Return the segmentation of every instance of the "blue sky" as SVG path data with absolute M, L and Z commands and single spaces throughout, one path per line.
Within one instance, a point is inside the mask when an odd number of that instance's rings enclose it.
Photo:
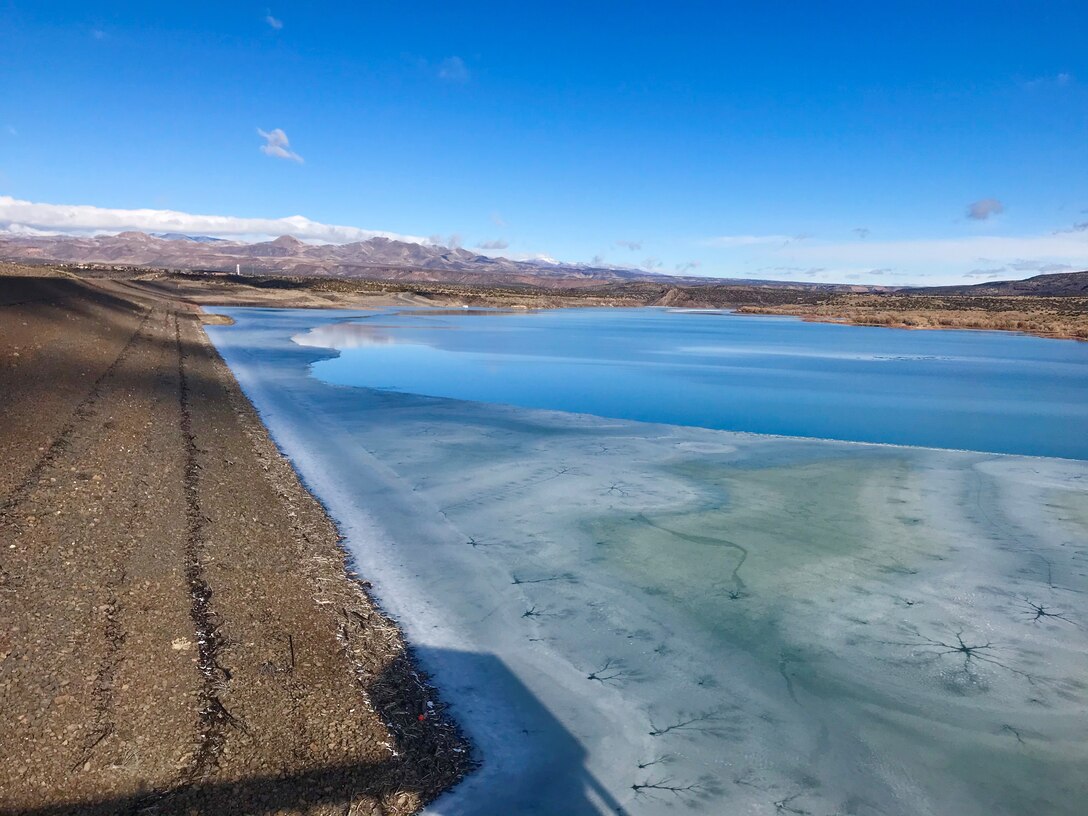
M 269 219 L 300 215 L 313 222 L 487 246 L 491 254 L 613 264 L 703 275 L 907 284 L 1012 277 L 1088 266 L 1088 8 L 1085 2 L 830 3 L 316 3 L 77 3 L 0 1 L 0 224 L 50 230 L 73 225 L 71 205 Z M 150 217 L 80 209 L 76 226 L 87 230 Z M 303 238 L 325 235 L 319 228 L 301 227 Z

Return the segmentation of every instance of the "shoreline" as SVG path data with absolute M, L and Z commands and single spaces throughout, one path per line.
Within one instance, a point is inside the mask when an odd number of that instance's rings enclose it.
M 572 289 L 342 278 L 209 275 L 170 272 L 150 268 L 117 273 L 83 270 L 88 280 L 124 282 L 144 292 L 182 300 L 195 306 L 219 304 L 241 306 L 303 308 L 361 308 L 371 306 L 487 306 L 538 309 L 585 307 L 641 308 L 649 306 L 733 311 L 742 314 L 795 317 L 809 322 L 921 330 L 966 330 L 1012 332 L 1050 339 L 1088 340 L 1088 295 L 1063 296 L 919 294 L 894 292 L 878 295 L 794 290 L 777 287 L 761 288 L 742 284 L 694 286 L 622 284 Z M 0 274 L 47 274 L 51 266 L 31 266 L 0 262 Z M 68 271 L 58 266 L 57 274 L 78 279 L 80 270 Z
M 806 322 L 851 326 L 919 331 L 970 331 L 1011 333 L 1048 339 L 1088 342 L 1088 320 L 1082 328 L 1064 331 L 1034 330 L 1029 328 L 976 325 L 981 322 L 976 318 L 944 318 L 953 321 L 945 325 L 913 325 L 907 322 L 896 322 L 895 318 L 878 322 L 864 316 L 856 316 L 829 314 L 817 314 L 801 308 L 793 309 L 783 309 L 751 307 L 741 307 L 733 311 L 739 315 L 752 315 L 794 317 Z M 960 323 L 953 322 L 957 319 L 962 319 Z
M 0 773 L 0 814 L 109 813 L 148 805 L 213 812 L 342 813 L 345 809 L 400 814 L 413 813 L 472 769 L 471 753 L 396 627 L 366 594 L 367 582 L 353 570 L 339 532 L 316 498 L 302 485 L 208 338 L 194 306 L 119 282 L 0 276 L 0 389 L 5 395 L 0 433 L 6 468 L 0 482 L 0 609 L 9 629 L 0 639 L 0 697 L 6 712 L 0 735 L 6 760 Z
M 17 484 L 0 483 L 0 524 L 19 552 L 0 552 L 0 612 L 15 623 L 0 647 L 0 699 L 12 714 L 0 737 L 35 758 L 0 777 L 0 814 L 54 815 L 76 807 L 93 814 L 163 800 L 217 806 L 248 798 L 254 811 L 339 813 L 353 802 L 372 802 L 389 814 L 406 814 L 433 800 L 429 814 L 472 813 L 450 802 L 494 795 L 512 765 L 531 763 L 532 748 L 495 740 L 504 728 L 545 731 L 559 747 L 553 762 L 585 765 L 576 778 L 605 803 L 654 780 L 640 775 L 617 784 L 618 767 L 647 761 L 652 724 L 602 683 L 602 700 L 579 700 L 586 671 L 562 657 L 564 693 L 558 696 L 525 683 L 525 671 L 554 675 L 554 662 L 503 664 L 453 628 L 454 646 L 403 615 L 407 608 L 446 623 L 425 590 L 389 598 L 389 608 L 402 613 L 411 640 L 367 593 L 369 583 L 357 574 L 363 551 L 397 557 L 349 493 L 339 497 L 341 532 L 323 502 L 344 486 L 305 481 L 306 466 L 277 447 L 270 418 L 261 415 L 202 328 L 231 325 L 168 293 L 127 282 L 45 278 L 17 283 L 0 275 L 0 310 L 17 318 L 0 327 L 1 351 L 16 350 L 0 368 L 15 414 L 3 446 Z M 744 449 L 887 448 L 918 458 L 965 456 L 943 449 L 687 429 L 673 432 L 677 441 L 727 434 Z M 587 759 L 582 747 L 600 718 L 625 723 L 623 739 L 606 740 L 608 760 Z M 521 702 L 504 711 L 468 706 L 466 685 L 495 683 L 506 699 Z M 44 609 L 71 639 L 45 653 L 31 641 Z M 511 592 L 528 604 L 534 598 L 508 565 L 493 575 L 495 598 Z M 467 778 L 475 757 L 441 699 L 457 699 L 456 711 L 488 763 Z M 156 744 L 133 752 L 134 741 L 164 724 L 137 726 L 153 707 L 169 725 Z M 429 688 L 418 666 L 474 680 Z M 487 412 L 499 433 L 506 420 L 548 412 L 498 408 Z M 435 305 L 431 302 L 367 298 L 346 308 Z M 617 429 L 632 423 L 574 415 L 575 427 Z M 43 687 L 74 678 L 52 691 L 47 713 L 32 715 Z M 515 644 L 505 620 L 483 643 Z M 47 736 L 71 725 L 77 728 L 58 751 Z M 968 458 L 1006 459 L 1013 469 L 1018 455 L 967 453 Z M 406 510 L 403 523 L 421 524 L 419 542 L 431 540 L 429 529 Z M 390 470 L 382 457 L 372 453 L 371 475 Z M 500 794 L 525 808 L 524 791 L 504 790 Z M 170 639 L 157 628 L 165 617 L 174 622 Z M 557 776 L 546 768 L 530 792 Z M 54 783 L 51 792 L 34 789 L 40 778 Z M 571 722 L 584 722 L 587 734 L 569 732 Z M 580 803 L 580 789 L 564 788 L 564 795 Z M 71 537 L 72 550 L 49 550 Z M 328 748 L 313 736 L 335 734 Z M 658 614 L 639 613 L 652 628 Z M 74 631 L 89 645 L 73 647 Z M 266 765 L 286 770 L 253 773 Z M 436 766 L 435 749 L 447 752 Z
M 1011 803 L 1040 792 L 1030 775 L 1017 771 L 1016 744 L 1002 722 L 1025 734 L 1030 721 L 1042 757 L 1070 749 L 1069 705 L 1043 720 L 1023 699 L 1036 681 L 1048 688 L 1075 676 L 1083 659 L 1064 645 L 1070 631 L 1027 627 L 1009 599 L 1083 584 L 1062 545 L 1063 529 L 1041 498 L 1051 489 L 1076 490 L 1086 462 L 732 433 L 409 395 L 321 383 L 307 374 L 310 363 L 336 353 L 291 342 L 310 316 L 236 315 L 236 325 L 214 338 L 285 450 L 341 522 L 380 594 L 434 667 L 434 676 L 486 759 L 480 771 L 434 804 L 428 814 L 470 814 L 497 795 L 509 812 L 593 812 L 584 792 L 565 788 L 563 811 L 538 779 L 577 779 L 633 811 L 664 814 L 675 794 L 694 812 L 757 811 L 793 795 L 797 808 L 823 813 L 853 795 L 906 815 L 954 802 L 959 813 L 985 813 L 982 770 L 940 771 L 959 749 L 976 753 L 1010 780 Z M 989 673 L 966 698 L 911 642 L 923 635 L 945 639 L 950 620 L 1000 642 L 1015 670 L 1056 672 L 1022 687 L 1019 673 Z M 700 560 L 693 595 L 679 611 L 673 599 L 692 578 L 659 555 L 685 549 Z M 502 682 L 442 656 L 493 653 Z M 1042 640 L 1062 658 L 1037 668 L 1025 655 Z M 665 776 L 683 791 L 655 801 L 651 788 Z M 901 773 L 864 764 L 876 755 L 910 767 Z M 705 717 L 706 730 L 673 732 L 692 717 Z M 957 734 L 949 746 L 933 736 L 948 722 Z M 859 557 L 840 561 L 843 541 L 860 546 Z M 738 600 L 713 604 L 723 587 L 735 589 Z M 551 715 L 527 724 L 523 712 L 542 708 Z M 928 768 L 911 757 L 940 756 Z M 738 542 L 749 554 L 733 563 Z M 1042 771 L 1060 779 L 1060 763 Z M 921 724 L 900 733 L 894 722 Z M 1037 568 L 1052 562 L 1053 580 Z M 1053 812 L 1072 812 L 1064 798 Z M 1009 489 L 1022 500 L 1001 502 Z M 656 776 L 659 756 L 671 757 Z M 563 748 L 578 743 L 585 755 Z

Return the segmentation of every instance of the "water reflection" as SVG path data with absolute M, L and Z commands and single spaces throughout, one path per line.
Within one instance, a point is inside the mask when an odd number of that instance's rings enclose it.
M 387 331 L 391 326 L 357 323 L 352 322 L 319 326 L 291 337 L 292 341 L 301 346 L 323 348 L 346 349 L 391 345 L 405 341 L 395 337 Z
M 321 326 L 294 338 L 302 345 L 335 348 L 343 353 L 312 366 L 314 376 L 329 384 L 391 389 L 406 393 L 655 422 L 770 434 L 1088 459 L 1088 347 L 1060 341 L 981 332 L 901 332 L 880 328 L 848 327 L 707 313 L 609 309 L 564 309 L 535 312 L 436 310 L 387 311 L 364 320 Z

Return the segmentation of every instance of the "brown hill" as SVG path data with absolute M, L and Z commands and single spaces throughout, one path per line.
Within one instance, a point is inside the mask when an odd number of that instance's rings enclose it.
M 131 231 L 109 236 L 0 236 L 0 259 L 36 263 L 57 262 L 76 266 L 91 265 L 225 272 L 240 272 L 247 276 L 329 277 L 410 282 L 537 286 L 547 288 L 577 288 L 610 284 L 645 283 L 666 286 L 705 287 L 723 284 L 812 291 L 873 292 L 880 287 L 671 276 L 626 268 L 520 261 L 477 254 L 462 248 L 406 242 L 380 237 L 347 244 L 308 244 L 286 235 L 270 241 L 249 243 L 175 234 L 157 236 Z M 676 294 L 684 302 L 692 298 Z
M 919 288 L 906 290 L 913 294 L 981 296 L 1028 296 L 1047 297 L 1088 296 L 1088 271 L 1039 275 L 1023 280 L 1000 281 L 969 285 Z

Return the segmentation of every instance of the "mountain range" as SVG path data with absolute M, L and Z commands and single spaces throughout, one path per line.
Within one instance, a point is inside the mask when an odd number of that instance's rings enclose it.
M 666 276 L 630 269 L 561 264 L 490 257 L 459 248 L 399 241 L 382 237 L 346 244 L 309 244 L 287 235 L 268 241 L 250 243 L 171 233 L 153 235 L 129 230 L 115 235 L 83 236 L 0 236 L 0 257 L 12 260 L 153 267 L 261 274 L 408 279 L 449 282 L 476 283 L 484 282 L 547 285 L 561 281 L 564 286 L 592 283 L 639 280 L 664 280 Z
M 907 288 L 899 287 L 674 276 L 627 268 L 509 259 L 478 254 L 462 248 L 408 242 L 379 237 L 347 244 L 308 244 L 286 234 L 270 241 L 251 243 L 197 235 L 128 231 L 113 235 L 85 236 L 0 235 L 0 259 L 26 262 L 107 265 L 302 277 L 318 276 L 494 285 L 529 285 L 548 288 L 584 287 L 612 283 L 646 282 L 669 285 L 700 286 L 727 284 L 837 292 L 879 293 Z M 966 286 L 910 288 L 911 293 L 943 295 L 1032 295 L 1041 296 L 1088 295 L 1088 271 L 1035 276 L 1022 281 L 998 281 Z
M 287 235 L 268 241 L 252 243 L 176 233 L 150 234 L 130 230 L 114 235 L 84 236 L 0 235 L 0 258 L 9 260 L 233 272 L 252 275 L 323 276 L 393 280 L 485 284 L 520 284 L 556 288 L 582 287 L 608 283 L 647 282 L 693 285 L 721 283 L 719 279 L 665 275 L 629 268 L 516 260 L 478 254 L 462 248 L 399 241 L 381 237 L 345 244 L 309 244 Z M 781 287 L 839 291 L 873 291 L 875 287 L 730 279 L 729 283 L 747 283 Z

